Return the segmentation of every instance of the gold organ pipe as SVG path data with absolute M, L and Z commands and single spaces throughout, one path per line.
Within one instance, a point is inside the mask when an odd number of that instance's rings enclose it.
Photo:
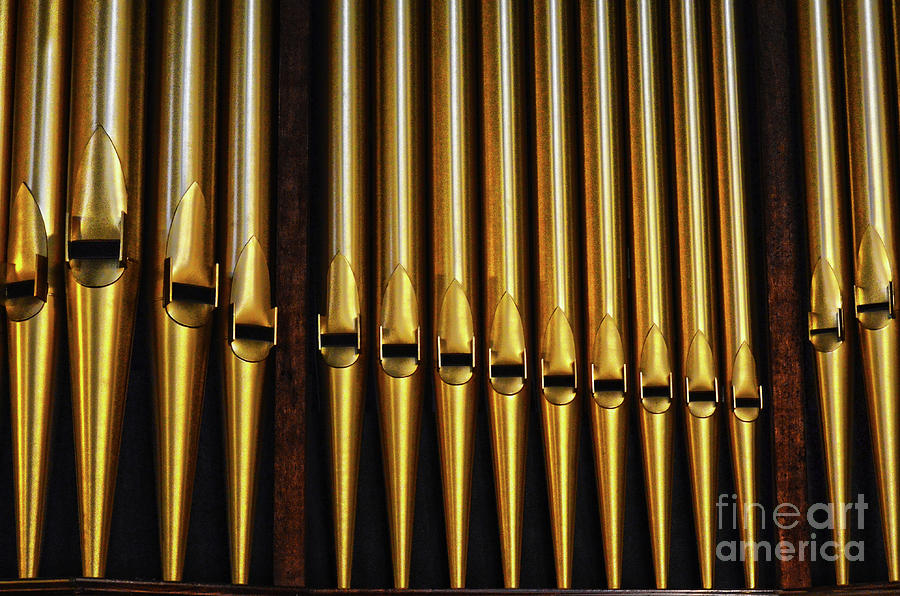
M 734 0 L 715 0 L 711 5 L 713 71 L 719 201 L 718 205 L 723 301 L 723 325 L 726 404 L 736 490 L 738 502 L 746 588 L 755 588 L 757 577 L 756 544 L 760 525 L 758 515 L 757 463 L 758 419 L 762 403 L 762 390 L 757 379 L 757 367 L 754 352 L 747 211 L 744 182 L 743 137 L 741 118 L 741 98 L 739 86 L 739 63 Z
M 159 154 L 160 162 L 157 191 L 148 214 L 151 230 L 148 277 L 150 295 L 151 341 L 157 434 L 157 488 L 160 520 L 159 527 L 163 580 L 181 580 L 187 537 L 202 404 L 213 321 L 218 295 L 218 275 L 214 242 L 215 172 L 217 4 L 214 0 L 191 0 L 164 3 L 162 21 Z
M 621 135 L 619 53 L 618 39 L 619 13 L 613 0 L 590 0 L 580 4 L 583 132 L 585 163 L 585 262 L 587 299 L 585 328 L 587 335 L 588 357 L 585 376 L 592 399 L 589 405 L 593 443 L 596 481 L 608 587 L 614 589 L 620 588 L 623 558 L 628 404 L 627 399 L 627 367 L 630 333 L 627 306 L 627 279 L 624 214 L 626 201 L 622 162 L 624 147 Z
M 665 157 L 662 93 L 658 40 L 659 24 L 658 5 L 652 0 L 627 0 L 626 5 L 628 82 L 631 140 L 632 214 L 634 230 L 635 340 L 637 348 L 636 387 L 638 394 L 640 430 L 643 453 L 644 476 L 656 588 L 666 588 L 668 579 L 670 505 L 675 408 L 671 407 L 675 389 L 674 333 L 669 256 L 670 252 Z
M 714 584 L 717 511 L 719 396 L 718 330 L 715 307 L 717 298 L 713 279 L 714 269 L 710 211 L 714 201 L 708 179 L 712 173 L 707 120 L 707 72 L 704 48 L 706 32 L 703 5 L 695 0 L 679 0 L 670 4 L 670 18 L 674 104 L 674 130 L 680 307 L 681 385 L 683 389 L 686 442 L 690 471 L 695 529 L 702 588 L 711 590 Z
M 238 584 L 248 582 L 255 504 L 259 430 L 267 371 L 272 349 L 277 344 L 277 308 L 273 307 L 269 265 L 270 238 L 272 135 L 272 41 L 274 34 L 272 4 L 264 0 L 237 0 L 230 5 L 230 58 L 225 133 L 226 173 L 224 195 L 224 254 L 220 255 L 223 271 L 221 283 L 223 302 L 219 336 L 222 341 L 224 372 L 224 399 L 226 482 L 232 582 Z
M 418 3 L 413 0 L 384 0 L 379 3 L 377 53 L 377 118 L 376 259 L 374 292 L 376 296 L 375 318 L 378 358 L 376 370 L 384 468 L 395 588 L 408 587 L 421 411 L 425 388 L 424 344 L 426 317 L 426 283 L 422 236 L 423 208 L 421 123 L 421 74 Z
M 146 19 L 145 5 L 121 0 L 79 0 L 74 8 L 69 149 L 69 175 L 66 232 L 66 292 L 73 412 L 82 551 L 83 575 L 96 578 L 104 574 L 133 331 L 140 271 Z
M 63 316 L 63 247 L 67 146 L 70 4 L 67 0 L 57 1 L 22 0 L 18 7 L 18 18 L 11 162 L 4 190 L 9 192 L 9 232 L 5 242 L 6 262 L 4 302 L 8 321 L 11 421 L 12 428 L 19 577 L 35 577 L 38 571 L 50 457 L 51 429 Z M 4 76 L 12 70 L 12 62 L 4 63 Z M 8 29 L 1 39 L 11 40 Z
M 326 236 L 322 252 L 328 269 L 324 279 L 324 307 L 318 318 L 318 338 L 322 391 L 325 395 L 331 453 L 332 504 L 337 571 L 337 588 L 350 588 L 357 495 L 358 467 L 370 339 L 365 298 L 368 294 L 366 214 L 367 203 L 365 94 L 366 52 L 366 4 L 355 0 L 329 2 L 328 109 L 327 171 Z
M 572 169 L 571 90 L 568 70 L 569 46 L 566 3 L 561 0 L 537 0 L 534 4 L 534 29 L 536 149 L 536 228 L 538 292 L 536 307 L 540 341 L 538 355 L 539 369 L 540 403 L 551 528 L 555 557 L 557 585 L 560 589 L 570 588 L 572 568 L 580 404 L 579 394 L 583 380 L 578 379 L 582 348 L 580 302 L 577 297 L 579 268 L 577 239 L 579 234 L 576 194 Z
M 17 21 L 17 0 L 0 1 L 0 189 L 8 193 L 10 186 L 10 159 L 12 142 L 16 37 Z M 6 263 L 7 232 L 9 201 L 4 199 L 0 204 L 0 258 Z M 7 344 L 5 340 L 5 323 L 0 328 L 0 357 L 5 361 L 7 353 Z M 5 370 L 0 375 L 5 375 Z
M 840 37 L 833 30 L 833 3 L 826 0 L 811 0 L 798 3 L 799 45 L 806 176 L 806 193 L 810 286 L 809 338 L 814 350 L 817 375 L 817 387 L 830 503 L 834 504 L 835 577 L 838 585 L 849 583 L 849 566 L 845 556 L 849 530 L 845 506 L 850 501 L 853 377 L 853 354 L 855 347 L 855 327 L 851 324 L 848 307 L 853 303 L 853 275 L 849 202 L 844 195 L 844 160 L 840 105 L 840 72 L 836 71 L 835 43 Z
M 883 537 L 890 581 L 900 581 L 900 445 L 896 440 L 900 427 L 900 327 L 896 319 L 894 277 L 897 271 L 900 246 L 896 237 L 898 221 L 896 212 L 897 186 L 893 136 L 898 131 L 891 121 L 892 106 L 888 105 L 897 89 L 892 84 L 889 70 L 890 48 L 884 24 L 890 16 L 883 13 L 884 3 L 874 0 L 849 0 L 842 3 L 850 168 L 850 182 L 853 216 L 855 314 L 858 322 L 871 437 L 878 483 Z
M 485 0 L 481 6 L 482 41 L 483 153 L 484 299 L 485 328 L 484 355 L 495 486 L 504 582 L 505 588 L 517 588 L 519 583 L 523 524 L 526 441 L 531 383 L 528 370 L 528 352 L 531 340 L 527 234 L 528 230 L 527 187 L 523 150 L 525 130 L 523 120 L 521 54 L 521 4 L 516 0 Z
M 470 49 L 471 10 L 475 5 L 465 0 L 436 0 L 431 3 L 432 117 L 432 256 L 434 264 L 432 282 L 432 328 L 435 357 L 434 379 L 445 520 L 451 588 L 463 588 L 465 583 L 472 459 L 474 448 L 476 406 L 479 388 L 476 376 L 476 323 L 478 319 L 478 283 L 476 252 L 477 230 L 475 216 L 474 110 L 471 91 L 472 74 Z

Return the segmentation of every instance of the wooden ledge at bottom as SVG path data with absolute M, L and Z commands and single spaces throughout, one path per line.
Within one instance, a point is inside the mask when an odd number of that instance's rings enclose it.
M 52 579 L 0 580 L 0 594 L 33 594 L 77 595 L 120 594 L 160 594 L 206 596 L 261 595 L 297 596 L 298 588 L 246 585 L 212 584 L 202 584 L 171 582 L 81 578 Z

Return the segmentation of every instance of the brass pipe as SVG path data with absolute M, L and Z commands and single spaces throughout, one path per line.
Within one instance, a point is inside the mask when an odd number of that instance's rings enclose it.
M 832 11 L 833 4 L 826 0 L 811 0 L 798 3 L 799 45 L 802 107 L 804 135 L 806 195 L 810 285 L 809 337 L 815 354 L 817 385 L 829 498 L 833 506 L 836 584 L 843 585 L 849 583 L 849 566 L 846 557 L 846 544 L 850 537 L 845 505 L 849 502 L 851 486 L 851 448 L 853 385 L 853 356 L 855 349 L 855 327 L 850 324 L 848 308 L 853 302 L 853 274 L 849 204 L 844 189 L 844 150 L 840 120 L 840 72 L 836 71 L 835 43 L 840 39 L 833 29 L 835 15 Z
M 164 3 L 162 18 L 159 155 L 158 189 L 148 214 L 151 236 L 148 268 L 149 302 L 157 439 L 157 485 L 162 576 L 165 581 L 181 580 L 190 515 L 203 395 L 213 322 L 218 296 L 218 271 L 214 251 L 216 90 L 217 2 L 209 0 Z
M 658 42 L 659 20 L 657 3 L 652 0 L 630 0 L 626 3 L 628 82 L 631 140 L 632 214 L 634 228 L 635 340 L 637 347 L 636 386 L 638 393 L 640 430 L 643 453 L 644 476 L 656 586 L 661 589 L 667 587 L 670 526 L 670 505 L 675 409 L 671 407 L 675 394 L 674 334 L 670 270 L 669 216 L 665 164 L 666 140 L 663 135 L 662 91 Z
M 331 455 L 331 480 L 337 588 L 350 588 L 356 508 L 359 456 L 370 340 L 366 306 L 368 271 L 366 144 L 366 3 L 351 0 L 329 3 L 328 105 L 327 114 L 327 189 L 325 238 L 322 253 L 328 269 L 322 280 L 324 299 L 318 320 L 319 370 L 326 407 Z
M 476 374 L 476 322 L 478 318 L 477 233 L 475 211 L 476 187 L 474 152 L 475 130 L 471 88 L 472 78 L 470 43 L 473 4 L 464 0 L 435 0 L 431 5 L 432 117 L 432 319 L 433 347 L 435 351 L 434 379 L 450 581 L 451 588 L 461 588 L 465 585 L 472 460 L 474 448 L 476 406 L 479 389 Z
M 70 3 L 66 1 L 23 0 L 19 5 L 18 17 L 11 164 L 4 190 L 9 192 L 9 232 L 5 246 L 7 258 L 4 301 L 8 324 L 11 415 L 19 576 L 27 579 L 38 575 L 50 457 L 51 432 L 63 318 L 62 232 L 64 228 L 67 143 Z M 7 62 L 3 70 L 12 71 L 12 64 Z
M 146 18 L 145 5 L 121 0 L 79 0 L 74 8 L 68 191 L 65 256 L 67 313 L 82 552 L 82 571 L 86 577 L 104 576 L 109 531 L 140 273 Z
M 890 581 L 900 581 L 900 446 L 896 439 L 900 426 L 900 368 L 897 364 L 900 353 L 900 326 L 896 319 L 893 279 L 900 259 L 900 247 L 896 238 L 898 219 L 896 212 L 897 186 L 893 136 L 897 130 L 891 120 L 893 107 L 888 104 L 896 90 L 891 83 L 889 70 L 890 48 L 884 24 L 889 16 L 883 12 L 883 3 L 876 0 L 851 0 L 842 3 L 850 168 L 850 182 L 853 216 L 855 314 L 858 321 L 872 445 L 878 482 L 883 537 Z
M 17 28 L 17 0 L 0 1 L 0 189 L 8 193 L 10 186 L 10 167 L 13 125 L 14 81 Z M 7 228 L 9 217 L 9 200 L 0 201 L 0 262 L 6 262 Z M 7 356 L 6 325 L 2 324 L 0 328 L 0 362 L 6 361 Z M 0 366 L 0 378 L 7 373 Z
M 219 336 L 222 342 L 224 373 L 224 401 L 226 482 L 232 583 L 241 584 L 248 582 L 255 504 L 259 430 L 267 371 L 273 349 L 277 342 L 277 309 L 273 304 L 269 263 L 270 239 L 272 136 L 273 11 L 272 4 L 264 0 L 240 0 L 232 3 L 230 11 L 228 97 L 225 128 L 226 180 L 224 192 L 224 252 L 219 259 L 224 270 L 220 284 L 223 298 Z
M 746 588 L 756 588 L 757 575 L 756 546 L 760 524 L 758 514 L 757 466 L 758 418 L 763 404 L 762 389 L 758 382 L 753 336 L 753 319 L 749 262 L 749 245 L 743 152 L 742 111 L 739 77 L 740 70 L 736 33 L 735 0 L 715 0 L 711 5 L 713 82 L 719 201 L 718 205 L 723 301 L 723 325 L 726 401 L 732 460 L 738 504 Z
M 484 315 L 485 329 L 484 356 L 493 462 L 504 584 L 507 589 L 519 587 L 523 524 L 525 464 L 530 388 L 528 351 L 531 345 L 530 304 L 527 236 L 528 232 L 527 185 L 523 147 L 525 133 L 521 90 L 523 86 L 521 66 L 521 4 L 516 0 L 484 0 L 481 13 L 482 35 L 483 161 Z
M 576 194 L 572 169 L 571 92 L 568 64 L 570 50 L 566 3 L 561 0 L 537 0 L 534 4 L 534 25 L 536 165 L 536 229 L 538 294 L 536 301 L 537 323 L 540 332 L 539 363 L 540 404 L 551 528 L 555 557 L 557 585 L 561 590 L 571 587 L 579 427 L 581 383 L 578 378 L 582 347 L 581 316 L 577 280 L 580 273 L 577 241 L 579 234 Z
M 623 560 L 628 405 L 627 400 L 627 365 L 630 343 L 627 303 L 628 296 L 624 212 L 627 200 L 624 194 L 622 120 L 620 113 L 619 32 L 620 14 L 612 0 L 589 0 L 580 4 L 581 38 L 582 99 L 585 186 L 584 207 L 585 232 L 584 245 L 587 296 L 585 330 L 587 334 L 588 355 L 585 377 L 592 398 L 589 405 L 593 444 L 596 484 L 608 587 L 614 589 L 620 588 Z
M 692 0 L 680 0 L 670 4 L 676 193 L 680 309 L 681 383 L 684 401 L 685 436 L 690 472 L 695 530 L 702 588 L 712 590 L 714 583 L 717 521 L 716 512 L 718 468 L 719 387 L 718 330 L 716 315 L 717 294 L 713 279 L 714 273 L 711 214 L 714 199 L 709 182 L 712 170 L 706 100 L 708 88 L 704 39 L 707 35 L 702 4 Z
M 426 317 L 426 284 L 422 234 L 423 210 L 421 120 L 421 74 L 418 3 L 412 0 L 384 0 L 379 3 L 377 73 L 377 160 L 376 217 L 375 318 L 378 358 L 376 369 L 384 467 L 395 588 L 408 587 L 421 411 L 425 388 L 424 344 Z

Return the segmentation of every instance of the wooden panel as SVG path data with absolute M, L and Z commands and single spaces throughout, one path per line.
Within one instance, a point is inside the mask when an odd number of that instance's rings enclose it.
M 808 504 L 804 409 L 806 400 L 803 369 L 806 310 L 804 306 L 806 269 L 802 230 L 805 219 L 799 183 L 802 172 L 792 99 L 793 33 L 795 26 L 784 0 L 762 0 L 755 3 L 757 66 L 760 147 L 764 216 L 768 328 L 769 401 L 772 426 L 775 503 L 794 503 L 804 514 Z M 810 572 L 808 562 L 795 559 L 779 563 L 777 581 L 780 588 L 798 588 L 810 585 Z M 777 529 L 777 539 L 797 544 L 809 538 L 804 523 L 792 529 Z
M 308 239 L 308 196 L 309 182 L 307 165 L 309 28 L 309 0 L 282 0 L 280 4 L 279 27 L 277 179 L 276 293 L 279 316 L 275 379 L 274 518 L 274 582 L 279 585 L 300 586 L 304 584 L 304 456 L 305 434 L 304 413 L 309 356 L 307 346 L 309 340 L 307 291 L 308 277 L 307 249 Z

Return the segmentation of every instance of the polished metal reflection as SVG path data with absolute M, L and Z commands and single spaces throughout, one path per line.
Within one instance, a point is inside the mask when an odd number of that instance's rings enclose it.
M 571 87 L 569 71 L 570 41 L 566 3 L 561 0 L 537 0 L 534 4 L 534 21 L 536 193 L 536 224 L 535 235 L 537 262 L 536 320 L 539 342 L 537 351 L 539 396 L 551 529 L 558 589 L 571 587 L 574 538 L 575 505 L 580 412 L 582 405 L 579 397 L 584 379 L 579 379 L 582 357 L 581 300 L 577 297 L 579 270 L 577 195 L 572 169 L 573 149 Z
M 408 587 L 421 411 L 425 392 L 427 340 L 427 294 L 423 231 L 424 197 L 422 153 L 422 79 L 423 57 L 419 43 L 420 21 L 419 4 L 413 0 L 385 0 L 379 3 L 377 51 L 377 81 L 376 206 L 375 327 L 376 334 L 378 402 L 395 588 Z
M 685 434 L 691 482 L 694 521 L 702 588 L 711 590 L 714 585 L 716 550 L 718 479 L 719 378 L 721 373 L 718 355 L 719 340 L 716 308 L 718 295 L 714 281 L 714 235 L 711 221 L 715 198 L 711 189 L 710 178 L 714 173 L 709 144 L 708 75 L 706 48 L 708 34 L 703 3 L 695 0 L 678 0 L 670 4 L 670 30 L 672 50 L 672 82 L 674 94 L 674 132 L 679 284 L 681 367 L 680 383 L 683 387 Z
M 666 588 L 668 581 L 672 457 L 676 413 L 672 403 L 676 396 L 673 314 L 669 233 L 670 212 L 667 202 L 667 174 L 665 166 L 665 143 L 662 102 L 663 94 L 659 44 L 659 6 L 652 0 L 627 0 L 626 5 L 628 88 L 630 119 L 632 211 L 634 245 L 635 337 L 638 358 L 632 375 L 638 395 L 641 442 L 643 449 L 644 479 L 656 588 Z
M 107 548 L 139 282 L 142 219 L 146 21 L 146 5 L 116 0 L 78 0 L 73 7 L 69 175 L 65 244 L 67 312 L 83 574 L 89 577 L 104 576 Z
M 481 9 L 483 165 L 483 192 L 484 324 L 485 335 L 482 359 L 486 381 L 496 500 L 504 583 L 505 588 L 518 588 L 521 567 L 528 415 L 533 375 L 529 370 L 531 345 L 529 263 L 527 189 L 524 148 L 525 134 L 522 68 L 522 4 L 516 0 L 485 0 Z
M 225 168 L 224 209 L 219 223 L 224 234 L 224 253 L 220 254 L 222 303 L 218 336 L 223 356 L 226 485 L 232 583 L 248 583 L 256 496 L 259 433 L 267 373 L 277 339 L 277 309 L 273 304 L 269 259 L 271 244 L 271 166 L 274 156 L 272 127 L 274 106 L 272 101 L 274 16 L 272 4 L 264 0 L 243 0 L 232 3 L 230 17 L 227 92 L 228 101 L 225 113 Z
M 624 214 L 628 200 L 623 170 L 624 146 L 622 133 L 627 124 L 621 116 L 621 98 L 620 48 L 621 14 L 614 1 L 592 0 L 581 3 L 580 16 L 584 158 L 585 286 L 587 291 L 585 328 L 588 351 L 583 372 L 591 398 L 589 406 L 597 490 L 607 582 L 609 589 L 620 588 L 623 564 L 626 467 L 627 421 L 629 416 L 627 366 L 631 343 L 628 304 L 629 295 Z
M 713 76 L 718 191 L 719 241 L 722 277 L 724 364 L 724 388 L 737 500 L 744 566 L 745 587 L 756 588 L 758 572 L 756 543 L 759 537 L 760 523 L 758 501 L 758 420 L 763 403 L 762 390 L 758 382 L 753 325 L 752 291 L 749 256 L 750 244 L 743 132 L 742 128 L 743 98 L 740 83 L 740 61 L 737 31 L 736 4 L 734 0 L 714 0 L 711 5 Z
M 900 327 L 896 317 L 894 275 L 900 262 L 898 241 L 896 140 L 897 129 L 892 119 L 893 107 L 887 104 L 893 97 L 885 91 L 892 88 L 889 66 L 891 53 L 886 27 L 889 22 L 884 3 L 874 0 L 849 0 L 843 3 L 843 37 L 850 165 L 849 173 L 853 216 L 854 302 L 859 331 L 871 440 L 878 483 L 882 528 L 889 581 L 900 581 L 900 443 L 896 440 L 900 427 Z
M 216 127 L 217 3 L 213 0 L 192 0 L 181 3 L 164 3 L 162 14 L 158 187 L 146 215 L 151 229 L 147 277 L 157 434 L 157 486 L 162 577 L 166 581 L 179 581 L 182 575 L 190 515 L 204 389 L 213 323 L 213 313 L 218 301 L 218 270 L 215 261 L 215 133 Z
M 326 405 L 331 455 L 331 481 L 337 584 L 339 589 L 350 588 L 355 525 L 360 442 L 370 349 L 369 294 L 367 197 L 368 183 L 366 152 L 366 42 L 367 12 L 365 3 L 351 0 L 329 3 L 328 24 L 329 28 L 327 138 L 327 193 L 324 244 L 320 253 L 327 268 L 322 280 L 322 299 L 317 327 L 321 388 Z
M 432 343 L 434 350 L 434 376 L 438 438 L 440 450 L 444 511 L 451 588 L 465 587 L 469 516 L 477 398 L 479 391 L 477 354 L 482 342 L 475 325 L 479 322 L 476 244 L 479 238 L 476 217 L 475 117 L 472 90 L 474 79 L 470 53 L 474 5 L 466 0 L 436 0 L 431 3 L 432 159 Z
M 805 159 L 805 178 L 810 281 L 809 336 L 815 355 L 817 387 L 829 495 L 828 502 L 834 504 L 835 579 L 838 585 L 849 584 L 849 564 L 845 554 L 850 537 L 846 505 L 851 499 L 853 368 L 856 334 L 849 308 L 854 303 L 851 225 L 849 203 L 844 184 L 846 152 L 843 135 L 840 75 L 836 53 L 840 35 L 835 30 L 834 4 L 826 0 L 813 0 L 798 4 L 799 48 Z
M 51 453 L 51 433 L 64 314 L 63 293 L 63 251 L 67 150 L 71 4 L 66 0 L 55 1 L 23 0 L 18 7 L 18 21 L 15 36 L 15 115 L 12 125 L 11 161 L 8 172 L 3 161 L 3 193 L 10 192 L 3 204 L 9 215 L 9 232 L 2 247 L 6 255 L 4 305 L 8 322 L 11 420 L 13 448 L 18 575 L 27 579 L 38 575 Z M 12 40 L 14 16 L 6 12 L 15 8 L 15 3 L 0 3 L 0 43 L 6 44 L 0 54 L 0 130 L 9 134 Z M 10 157 L 7 134 L 3 134 L 1 159 Z

